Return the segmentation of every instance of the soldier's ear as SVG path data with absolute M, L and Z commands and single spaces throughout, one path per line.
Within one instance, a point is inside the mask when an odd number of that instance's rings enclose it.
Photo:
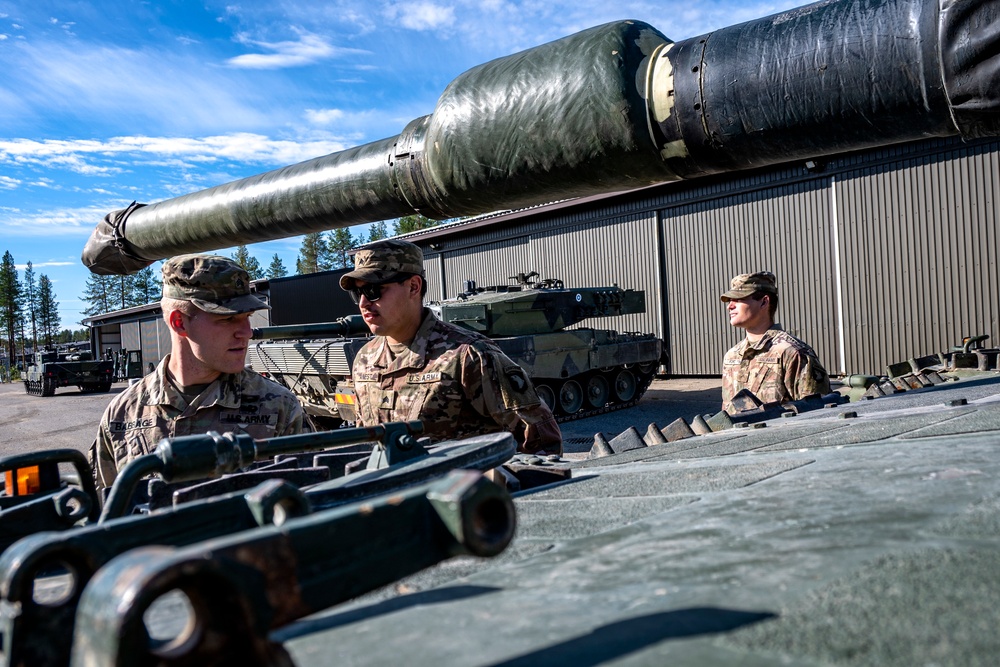
M 184 321 L 183 313 L 179 310 L 174 310 L 169 313 L 168 320 L 171 329 L 179 335 L 186 336 L 186 325 Z

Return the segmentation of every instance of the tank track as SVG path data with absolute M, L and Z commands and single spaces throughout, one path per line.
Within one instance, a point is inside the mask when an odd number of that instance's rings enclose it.
M 48 383 L 43 379 L 41 380 L 33 381 L 25 380 L 24 382 L 26 394 L 35 396 L 46 397 L 52 396 L 55 392 L 55 387 L 52 383 Z
M 602 407 L 590 407 L 585 405 L 575 412 L 568 414 L 558 406 L 552 411 L 558 423 L 573 421 L 633 407 L 638 404 L 648 389 L 655 376 L 655 365 L 647 371 L 640 371 L 637 366 L 617 367 L 613 372 L 624 370 L 632 371 L 636 379 L 635 395 L 627 401 L 621 401 L 616 398 L 613 391 L 609 395 L 609 401 Z M 583 374 L 583 375 L 556 381 L 541 379 L 533 380 L 536 386 L 548 386 L 552 388 L 556 396 L 560 395 L 558 389 L 569 380 L 578 380 L 593 374 Z M 604 372 L 606 376 L 612 372 Z

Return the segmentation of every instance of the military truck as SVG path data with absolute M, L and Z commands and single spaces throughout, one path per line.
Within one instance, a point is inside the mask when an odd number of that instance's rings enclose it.
M 37 351 L 33 356 L 33 361 L 26 371 L 24 382 L 26 394 L 47 397 L 52 396 L 58 387 L 77 386 L 83 393 L 104 392 L 110 391 L 114 378 L 115 361 L 111 360 L 95 360 L 89 351 L 74 351 L 62 352 L 52 349 Z

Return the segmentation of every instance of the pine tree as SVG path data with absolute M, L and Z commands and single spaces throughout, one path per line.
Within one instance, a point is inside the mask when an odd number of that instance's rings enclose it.
M 0 263 L 0 334 L 6 339 L 8 360 L 12 366 L 16 360 L 15 347 L 20 326 L 20 319 L 23 297 L 13 257 L 10 252 L 6 251 Z
M 246 270 L 251 280 L 258 280 L 264 277 L 264 272 L 258 260 L 253 256 L 249 252 L 246 245 L 239 245 L 231 258 L 245 270 Z
M 129 277 L 129 293 L 128 298 L 129 306 L 138 306 L 147 304 L 159 300 L 162 290 L 162 285 L 150 267 L 146 267 Z
M 80 298 L 89 305 L 82 311 L 85 316 L 92 316 L 116 310 L 114 297 L 115 285 L 119 276 L 105 276 L 92 274 L 86 279 L 84 295 Z
M 58 311 L 58 306 L 50 279 L 42 273 L 39 278 L 38 289 L 39 313 L 38 311 L 39 333 L 45 346 L 51 346 L 59 334 L 60 318 Z
M 415 215 L 405 216 L 397 219 L 394 224 L 394 235 L 399 235 L 440 225 L 440 221 L 433 220 L 420 214 L 413 214 Z
M 276 252 L 272 258 L 270 263 L 266 271 L 266 276 L 268 279 L 281 278 L 287 276 L 287 270 L 278 254 Z
M 329 252 L 331 259 L 331 268 L 335 269 L 352 267 L 352 262 L 348 251 L 356 245 L 358 240 L 354 238 L 349 228 L 337 228 L 330 233 L 328 243 Z
M 303 236 L 298 257 L 296 263 L 296 272 L 301 275 L 330 269 L 328 261 L 329 252 L 322 232 L 315 232 Z
M 25 323 L 29 328 L 32 351 L 37 348 L 39 336 L 38 337 L 39 291 L 32 264 L 29 260 L 26 266 L 22 283 L 24 294 L 23 317 Z
M 386 221 L 379 221 L 371 225 L 369 229 L 368 243 L 370 243 L 384 239 L 389 237 Z

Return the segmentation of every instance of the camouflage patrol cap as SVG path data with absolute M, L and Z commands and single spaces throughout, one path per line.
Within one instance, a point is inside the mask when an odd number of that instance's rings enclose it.
M 393 281 L 398 274 L 409 274 L 424 275 L 422 250 L 414 244 L 399 240 L 383 240 L 358 250 L 354 257 L 355 269 L 340 278 L 340 286 L 345 290 L 352 289 L 355 280 L 361 280 L 367 283 L 378 284 Z
M 205 312 L 222 315 L 231 315 L 271 308 L 265 302 L 250 293 L 250 279 L 248 273 L 233 260 L 222 256 L 199 254 L 187 254 L 173 257 L 167 260 L 162 267 L 164 297 L 189 301 Z
M 721 301 L 726 302 L 747 297 L 759 292 L 777 294 L 776 277 L 772 272 L 763 271 L 749 274 L 742 274 L 732 278 L 730 290 L 721 295 Z

